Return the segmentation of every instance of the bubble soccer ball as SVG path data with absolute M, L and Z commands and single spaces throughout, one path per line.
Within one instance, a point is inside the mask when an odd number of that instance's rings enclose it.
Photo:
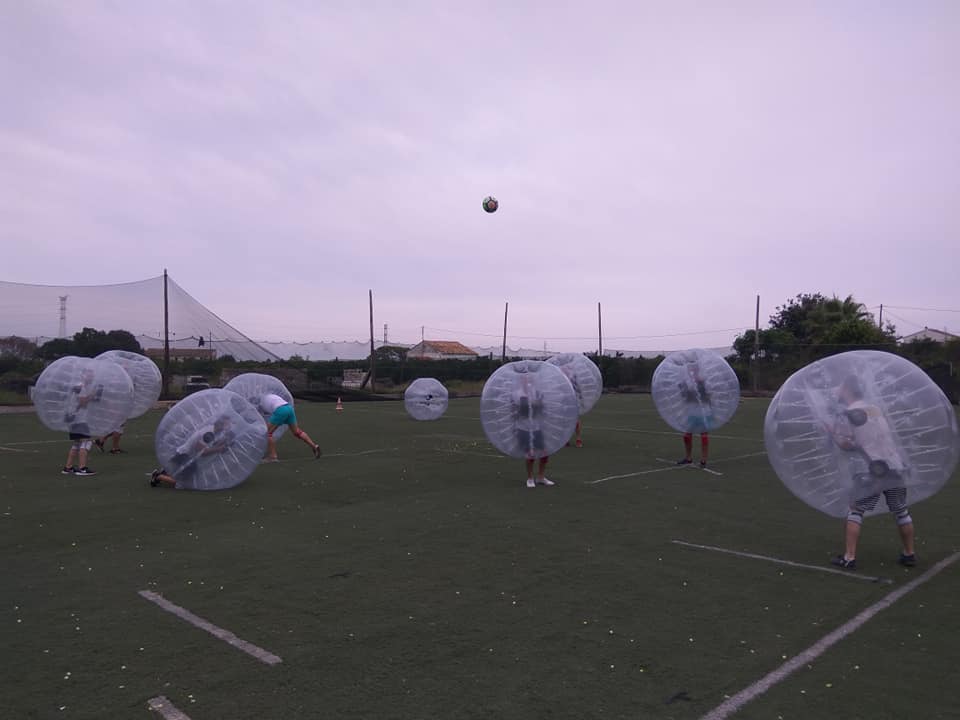
M 768 408 L 763 429 L 768 457 L 780 479 L 792 493 L 811 506 L 833 517 L 845 517 L 854 503 L 866 516 L 885 511 L 879 495 L 891 493 L 891 501 L 906 490 L 906 502 L 913 503 L 933 495 L 946 483 L 960 459 L 960 435 L 954 410 L 938 386 L 918 367 L 904 358 L 885 352 L 864 350 L 848 352 L 822 359 L 794 373 L 779 390 Z
M 219 490 L 231 488 L 246 480 L 263 458 L 267 445 L 266 424 L 258 411 L 246 399 L 235 393 L 224 389 L 207 389 L 192 394 L 174 405 L 161 421 L 155 434 L 155 448 L 160 465 L 176 480 L 178 489 L 205 490 Z
M 739 380 L 730 365 L 717 353 L 709 350 L 694 349 L 671 353 L 657 366 L 652 379 L 651 390 L 654 403 L 662 419 L 673 428 L 684 433 L 703 433 L 713 431 L 725 424 L 734 415 L 739 403 Z
M 134 403 L 133 381 L 120 365 L 109 360 L 69 356 L 54 361 L 42 372 L 33 390 L 32 397 L 39 418 L 44 425 L 53 430 L 92 437 L 101 437 L 119 428 L 129 416 Z
M 483 201 L 483 209 L 488 213 L 493 213 L 497 211 L 499 204 L 497 200 L 492 196 L 487 196 Z
M 448 391 L 438 380 L 431 378 L 418 378 L 411 383 L 404 392 L 404 400 L 405 408 L 409 415 L 415 419 L 423 421 L 439 419 L 448 408 Z
M 601 373 L 597 365 L 584 355 L 579 353 L 563 353 L 548 358 L 547 362 L 560 368 L 571 383 L 577 396 L 580 415 L 584 415 L 591 410 L 601 396 L 603 383 Z
M 134 401 L 129 418 L 139 417 L 152 408 L 160 396 L 162 388 L 162 375 L 160 370 L 151 359 L 141 354 L 122 350 L 112 350 L 99 354 L 96 358 L 115 362 L 125 370 L 132 380 Z
M 562 371 L 556 366 L 546 362 L 529 360 L 507 363 L 496 370 L 485 383 L 481 398 L 481 423 L 490 442 L 504 454 L 519 458 L 539 458 L 549 456 L 564 446 L 573 434 L 579 414 L 579 407 L 573 387 Z
M 272 413 L 264 410 L 261 404 L 261 398 L 267 394 L 274 394 L 283 398 L 292 408 L 294 404 L 294 398 L 282 381 L 272 376 L 259 373 L 243 373 L 230 380 L 223 389 L 235 392 L 248 400 L 251 405 L 256 408 L 263 418 L 265 423 L 268 422 Z M 274 431 L 273 438 L 278 441 L 286 431 L 287 425 L 281 425 Z

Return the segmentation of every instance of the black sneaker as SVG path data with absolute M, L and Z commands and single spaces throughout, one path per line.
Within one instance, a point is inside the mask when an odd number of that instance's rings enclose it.
M 835 557 L 831 560 L 831 564 L 846 570 L 856 570 L 856 559 L 846 559 L 842 554 Z
M 127 451 L 124 450 L 119 448 L 115 448 L 110 450 L 110 454 L 125 454 Z
M 85 466 L 74 471 L 74 475 L 87 476 L 92 476 L 96 474 L 96 472 L 92 470 Z
M 687 465 L 692 464 L 692 460 L 691 459 L 683 458 L 685 459 L 678 460 L 676 464 L 679 465 Z
M 313 449 L 313 453 L 316 460 L 317 459 L 322 455 L 322 452 L 319 446 L 320 445 L 315 445 Z
M 708 463 L 704 460 L 701 460 L 699 464 L 701 468 L 706 468 L 707 464 Z
M 61 474 L 67 475 L 71 474 L 75 474 L 76 470 L 77 469 L 73 466 L 66 466 L 61 469 Z
M 158 476 L 165 473 L 164 468 L 158 468 L 153 470 L 151 474 L 150 487 L 156 487 L 160 485 L 160 480 L 159 482 Z
M 906 567 L 914 567 L 916 564 L 916 558 L 915 554 L 907 554 L 901 553 L 898 560 L 899 564 L 900 564 Z

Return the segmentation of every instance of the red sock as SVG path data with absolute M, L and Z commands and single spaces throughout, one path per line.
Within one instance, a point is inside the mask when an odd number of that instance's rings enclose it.
M 702 459 L 705 460 L 708 455 L 709 443 L 709 436 L 705 433 L 701 435 L 701 451 Z
M 683 441 L 686 452 L 686 457 L 690 458 L 692 451 L 692 433 L 687 433 L 683 435 Z

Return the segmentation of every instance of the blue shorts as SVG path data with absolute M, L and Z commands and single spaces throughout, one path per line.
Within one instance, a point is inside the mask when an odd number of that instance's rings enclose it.
M 687 432 L 692 433 L 697 433 L 701 434 L 709 432 L 713 424 L 713 419 L 712 415 L 696 415 L 690 414 L 687 419 Z
M 297 425 L 297 421 L 292 405 L 286 404 L 276 409 L 269 418 L 268 422 L 272 425 L 276 426 L 287 425 Z

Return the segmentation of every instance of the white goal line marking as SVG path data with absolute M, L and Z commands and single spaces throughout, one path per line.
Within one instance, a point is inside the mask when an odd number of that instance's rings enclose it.
M 759 680 L 737 693 L 703 716 L 700 720 L 724 720 L 748 703 L 763 694 L 795 672 L 813 661 L 834 645 L 858 629 L 881 611 L 891 606 L 907 594 L 929 580 L 960 558 L 960 551 L 935 564 L 922 575 L 890 593 L 830 633 Z
M 892 580 L 884 578 L 859 574 L 854 572 L 791 561 L 759 554 L 737 551 L 719 547 L 692 543 L 681 540 L 672 540 L 671 543 L 687 547 L 713 551 L 751 559 L 757 559 L 784 565 L 814 570 L 831 574 L 835 574 L 853 579 L 868 581 L 878 583 L 891 584 Z
M 161 695 L 150 699 L 148 702 L 148 706 L 151 711 L 159 713 L 166 720 L 191 720 L 188 716 L 172 704 L 166 697 Z
M 148 590 L 143 590 L 138 592 L 141 597 L 154 603 L 163 609 L 173 614 L 198 628 L 202 629 L 268 665 L 273 665 L 283 662 L 281 658 L 253 644 L 239 638 L 231 632 L 215 625 L 185 609 L 167 600 L 160 595 Z

